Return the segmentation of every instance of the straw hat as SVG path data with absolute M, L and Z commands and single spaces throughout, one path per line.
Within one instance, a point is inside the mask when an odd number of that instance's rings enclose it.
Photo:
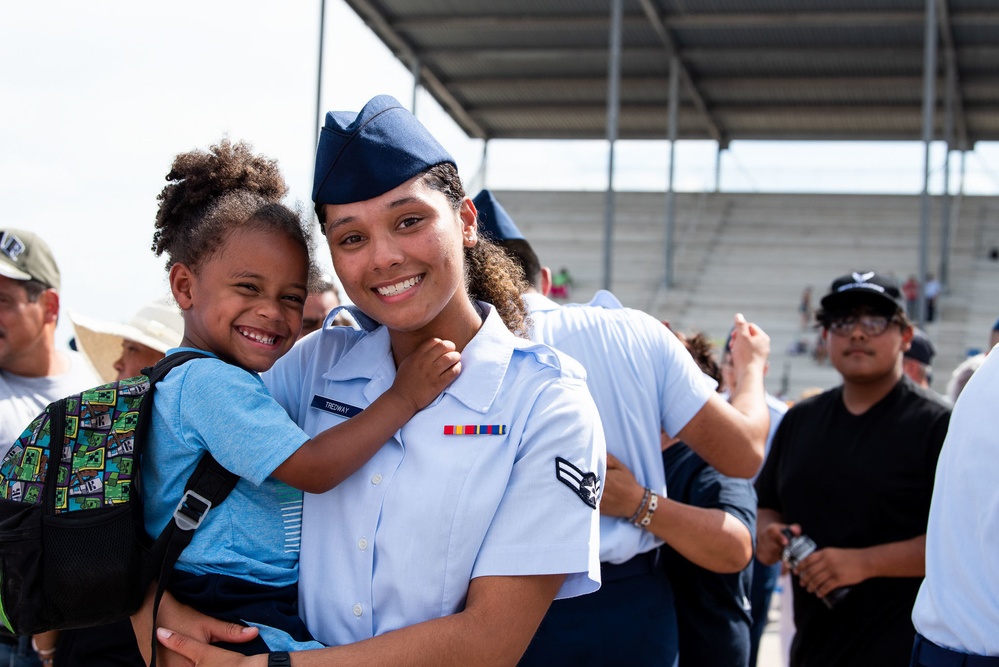
M 146 305 L 126 324 L 106 321 L 71 313 L 70 318 L 73 324 L 78 350 L 84 354 L 104 381 L 111 382 L 117 379 L 117 373 L 113 366 L 122 353 L 122 341 L 128 339 L 164 353 L 168 350 L 179 345 L 182 339 L 184 326 L 182 317 L 176 305 L 158 301 Z

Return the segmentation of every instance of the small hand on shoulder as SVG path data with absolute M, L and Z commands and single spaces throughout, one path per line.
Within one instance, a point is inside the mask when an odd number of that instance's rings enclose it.
M 390 390 L 395 392 L 403 399 L 412 405 L 415 412 L 425 408 L 448 386 L 457 378 L 461 370 L 460 355 L 453 342 L 432 337 L 423 343 L 399 364 L 396 378 Z

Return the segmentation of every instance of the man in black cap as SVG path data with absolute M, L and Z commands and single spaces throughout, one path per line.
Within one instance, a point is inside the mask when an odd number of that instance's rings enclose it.
M 903 372 L 919 386 L 925 389 L 929 389 L 932 381 L 932 360 L 935 355 L 935 348 L 929 337 L 920 328 L 914 328 L 913 334 L 909 349 L 903 353 Z
M 35 234 L 20 229 L 0 229 L 0 455 L 5 454 L 27 425 L 49 402 L 98 384 L 99 379 L 79 353 L 58 349 L 54 340 L 59 311 L 60 274 L 49 246 Z M 0 628 L 0 664 L 38 665 L 28 637 L 16 638 Z M 40 638 L 37 645 L 39 657 L 51 657 L 54 638 Z
M 902 358 L 912 339 L 913 327 L 905 316 L 904 301 L 894 279 L 872 271 L 854 273 L 835 279 L 817 314 L 831 362 L 843 378 L 843 384 L 793 406 L 783 418 L 758 481 L 758 559 L 768 564 L 777 562 L 792 538 L 797 549 L 805 543 L 797 538 L 806 534 L 818 547 L 808 555 L 803 548 L 800 562 L 792 569 L 796 634 L 791 647 L 791 666 L 854 665 L 899 665 L 908 661 L 915 632 L 909 615 L 925 569 L 925 534 L 937 457 L 946 434 L 950 410 L 933 392 L 917 387 L 902 371 Z

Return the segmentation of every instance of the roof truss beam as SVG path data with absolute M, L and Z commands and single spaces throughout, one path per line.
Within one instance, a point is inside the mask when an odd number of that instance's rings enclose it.
M 945 82 L 948 87 L 945 93 L 952 96 L 954 122 L 957 130 L 958 148 L 963 151 L 969 149 L 966 119 L 957 62 L 957 56 L 952 29 L 952 23 L 949 13 L 948 5 L 946 0 L 937 0 L 937 19 L 943 48 L 946 74 Z M 949 151 L 951 137 L 946 137 Z
M 923 11 L 784 12 L 735 14 L 727 13 L 659 15 L 655 7 L 650 7 L 664 25 L 673 30 L 696 29 L 757 29 L 763 27 L 875 27 L 922 26 L 925 17 Z M 397 20 L 390 24 L 392 29 L 400 33 L 443 29 L 476 31 L 480 30 L 559 29 L 571 30 L 588 29 L 606 30 L 609 18 L 604 14 L 572 15 L 520 16 L 493 15 L 489 16 L 427 16 Z M 993 10 L 959 11 L 950 15 L 950 23 L 956 27 L 990 24 L 999 24 L 999 9 Z M 642 26 L 648 22 L 647 10 L 642 2 L 645 17 L 629 14 L 623 17 L 622 26 L 625 30 Z
M 431 70 L 421 64 L 415 50 L 404 37 L 395 30 L 367 0 L 347 0 L 353 9 L 390 49 L 398 59 L 408 64 L 412 70 L 416 66 L 423 84 L 469 136 L 484 139 L 488 138 L 486 131 L 468 114 L 464 108 L 451 94 L 447 88 Z

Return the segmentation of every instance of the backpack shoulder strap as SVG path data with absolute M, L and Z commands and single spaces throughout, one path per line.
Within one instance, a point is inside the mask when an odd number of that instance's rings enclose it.
M 155 660 L 157 644 L 155 636 L 156 621 L 159 604 L 169 582 L 170 576 L 183 550 L 191 543 L 195 531 L 203 522 L 210 510 L 225 500 L 238 482 L 239 476 L 231 472 L 218 463 L 210 453 L 206 452 L 199 461 L 187 483 L 182 498 L 171 519 L 155 541 L 151 550 L 155 561 L 160 563 L 153 609 L 152 663 L 150 667 L 155 667 Z M 142 370 L 149 377 L 150 387 L 143 399 L 136 436 L 135 450 L 137 456 L 148 434 L 151 418 L 151 409 L 154 386 L 172 369 L 193 359 L 210 357 L 200 352 L 186 351 L 167 356 L 151 368 Z

